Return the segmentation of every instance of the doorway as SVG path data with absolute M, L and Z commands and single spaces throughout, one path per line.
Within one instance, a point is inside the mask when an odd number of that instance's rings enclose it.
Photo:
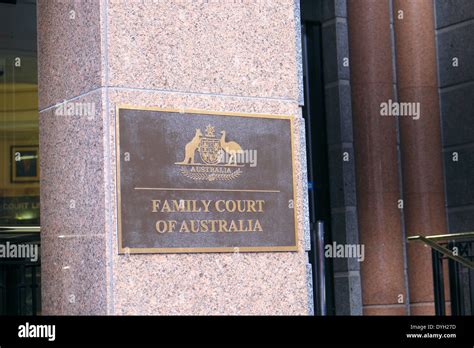
M 313 282 L 313 294 L 315 315 L 335 315 L 334 305 L 333 268 L 331 259 L 323 256 L 324 244 L 331 244 L 331 223 L 328 152 L 326 122 L 323 67 L 321 22 L 307 20 L 302 15 L 303 80 L 304 88 L 304 97 L 303 116 L 305 121 L 308 177 L 308 187 L 310 230 L 311 242 L 310 261 L 312 266 Z

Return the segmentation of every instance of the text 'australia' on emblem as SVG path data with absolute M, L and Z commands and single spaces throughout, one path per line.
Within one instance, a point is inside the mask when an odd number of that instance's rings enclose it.
M 246 165 L 237 161 L 244 152 L 240 145 L 234 141 L 226 141 L 226 131 L 222 129 L 220 138 L 216 137 L 215 132 L 215 127 L 208 125 L 205 130 L 205 135 L 202 134 L 201 129 L 195 129 L 194 137 L 185 145 L 184 152 L 184 160 L 174 164 L 181 166 L 180 173 L 185 176 L 193 180 L 202 181 L 226 181 L 235 179 L 242 174 L 242 168 Z M 196 162 L 196 153 L 197 151 L 202 162 Z

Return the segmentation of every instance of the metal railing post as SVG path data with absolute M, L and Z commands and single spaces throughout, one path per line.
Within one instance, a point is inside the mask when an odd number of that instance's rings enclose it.
M 319 295 L 320 311 L 322 316 L 326 316 L 327 314 L 326 286 L 325 267 L 324 246 L 325 248 L 324 227 L 324 221 L 317 221 L 317 241 L 318 253 L 317 251 L 318 259 L 318 281 Z
M 470 312 L 472 315 L 472 310 L 474 298 L 473 282 L 469 279 L 466 286 L 466 279 L 460 274 L 464 271 L 469 272 L 474 272 L 474 266 L 473 257 L 468 251 L 462 252 L 462 246 L 474 242 L 474 232 L 464 232 L 449 234 L 424 236 L 420 235 L 407 237 L 408 241 L 420 241 L 432 249 L 432 257 L 433 279 L 435 305 L 436 315 L 445 315 L 446 311 L 446 305 L 443 270 L 444 260 L 447 260 L 449 272 L 448 276 L 449 280 L 450 300 L 451 315 L 465 315 Z M 470 304 L 466 306 L 467 295 L 470 299 Z M 468 290 L 469 295 L 465 294 Z
M 440 253 L 434 249 L 431 249 L 432 253 L 433 280 L 434 292 L 435 311 L 436 315 L 441 316 L 445 316 L 445 301 L 444 288 L 443 265 L 443 260 Z

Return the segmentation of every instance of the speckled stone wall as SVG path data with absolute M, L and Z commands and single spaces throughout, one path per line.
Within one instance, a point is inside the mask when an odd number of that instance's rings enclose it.
M 301 120 L 299 105 L 302 99 L 298 1 L 287 0 L 221 1 L 93 0 L 63 0 L 52 6 L 50 0 L 38 0 L 38 30 L 39 50 L 41 183 L 43 306 L 44 314 L 243 314 L 287 314 L 304 315 L 313 312 L 307 260 L 308 235 L 306 171 L 303 122 L 298 122 L 295 131 L 299 252 L 264 253 L 117 255 L 115 157 L 115 105 L 122 104 L 232 112 L 287 114 Z M 57 106 L 72 103 L 94 103 L 95 115 L 57 116 Z

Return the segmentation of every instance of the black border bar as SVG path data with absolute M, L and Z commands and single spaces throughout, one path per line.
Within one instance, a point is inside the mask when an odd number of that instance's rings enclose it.
M 474 347 L 474 317 L 340 317 L 252 317 L 248 316 L 236 317 L 201 317 L 183 316 L 166 317 L 144 316 L 77 316 L 73 317 L 43 316 L 41 317 L 0 317 L 0 344 L 1 348 L 19 345 L 48 346 L 71 344 L 122 344 L 134 346 L 146 344 L 218 344 L 241 343 L 268 344 L 279 343 L 296 344 L 300 343 L 317 344 L 395 344 L 424 345 L 431 346 L 442 345 Z M 55 325 L 55 339 L 52 343 L 46 338 L 18 338 L 19 326 L 28 322 L 31 325 Z M 456 338 L 434 338 L 432 334 L 455 334 Z M 429 334 L 424 337 L 410 339 L 406 334 Z

